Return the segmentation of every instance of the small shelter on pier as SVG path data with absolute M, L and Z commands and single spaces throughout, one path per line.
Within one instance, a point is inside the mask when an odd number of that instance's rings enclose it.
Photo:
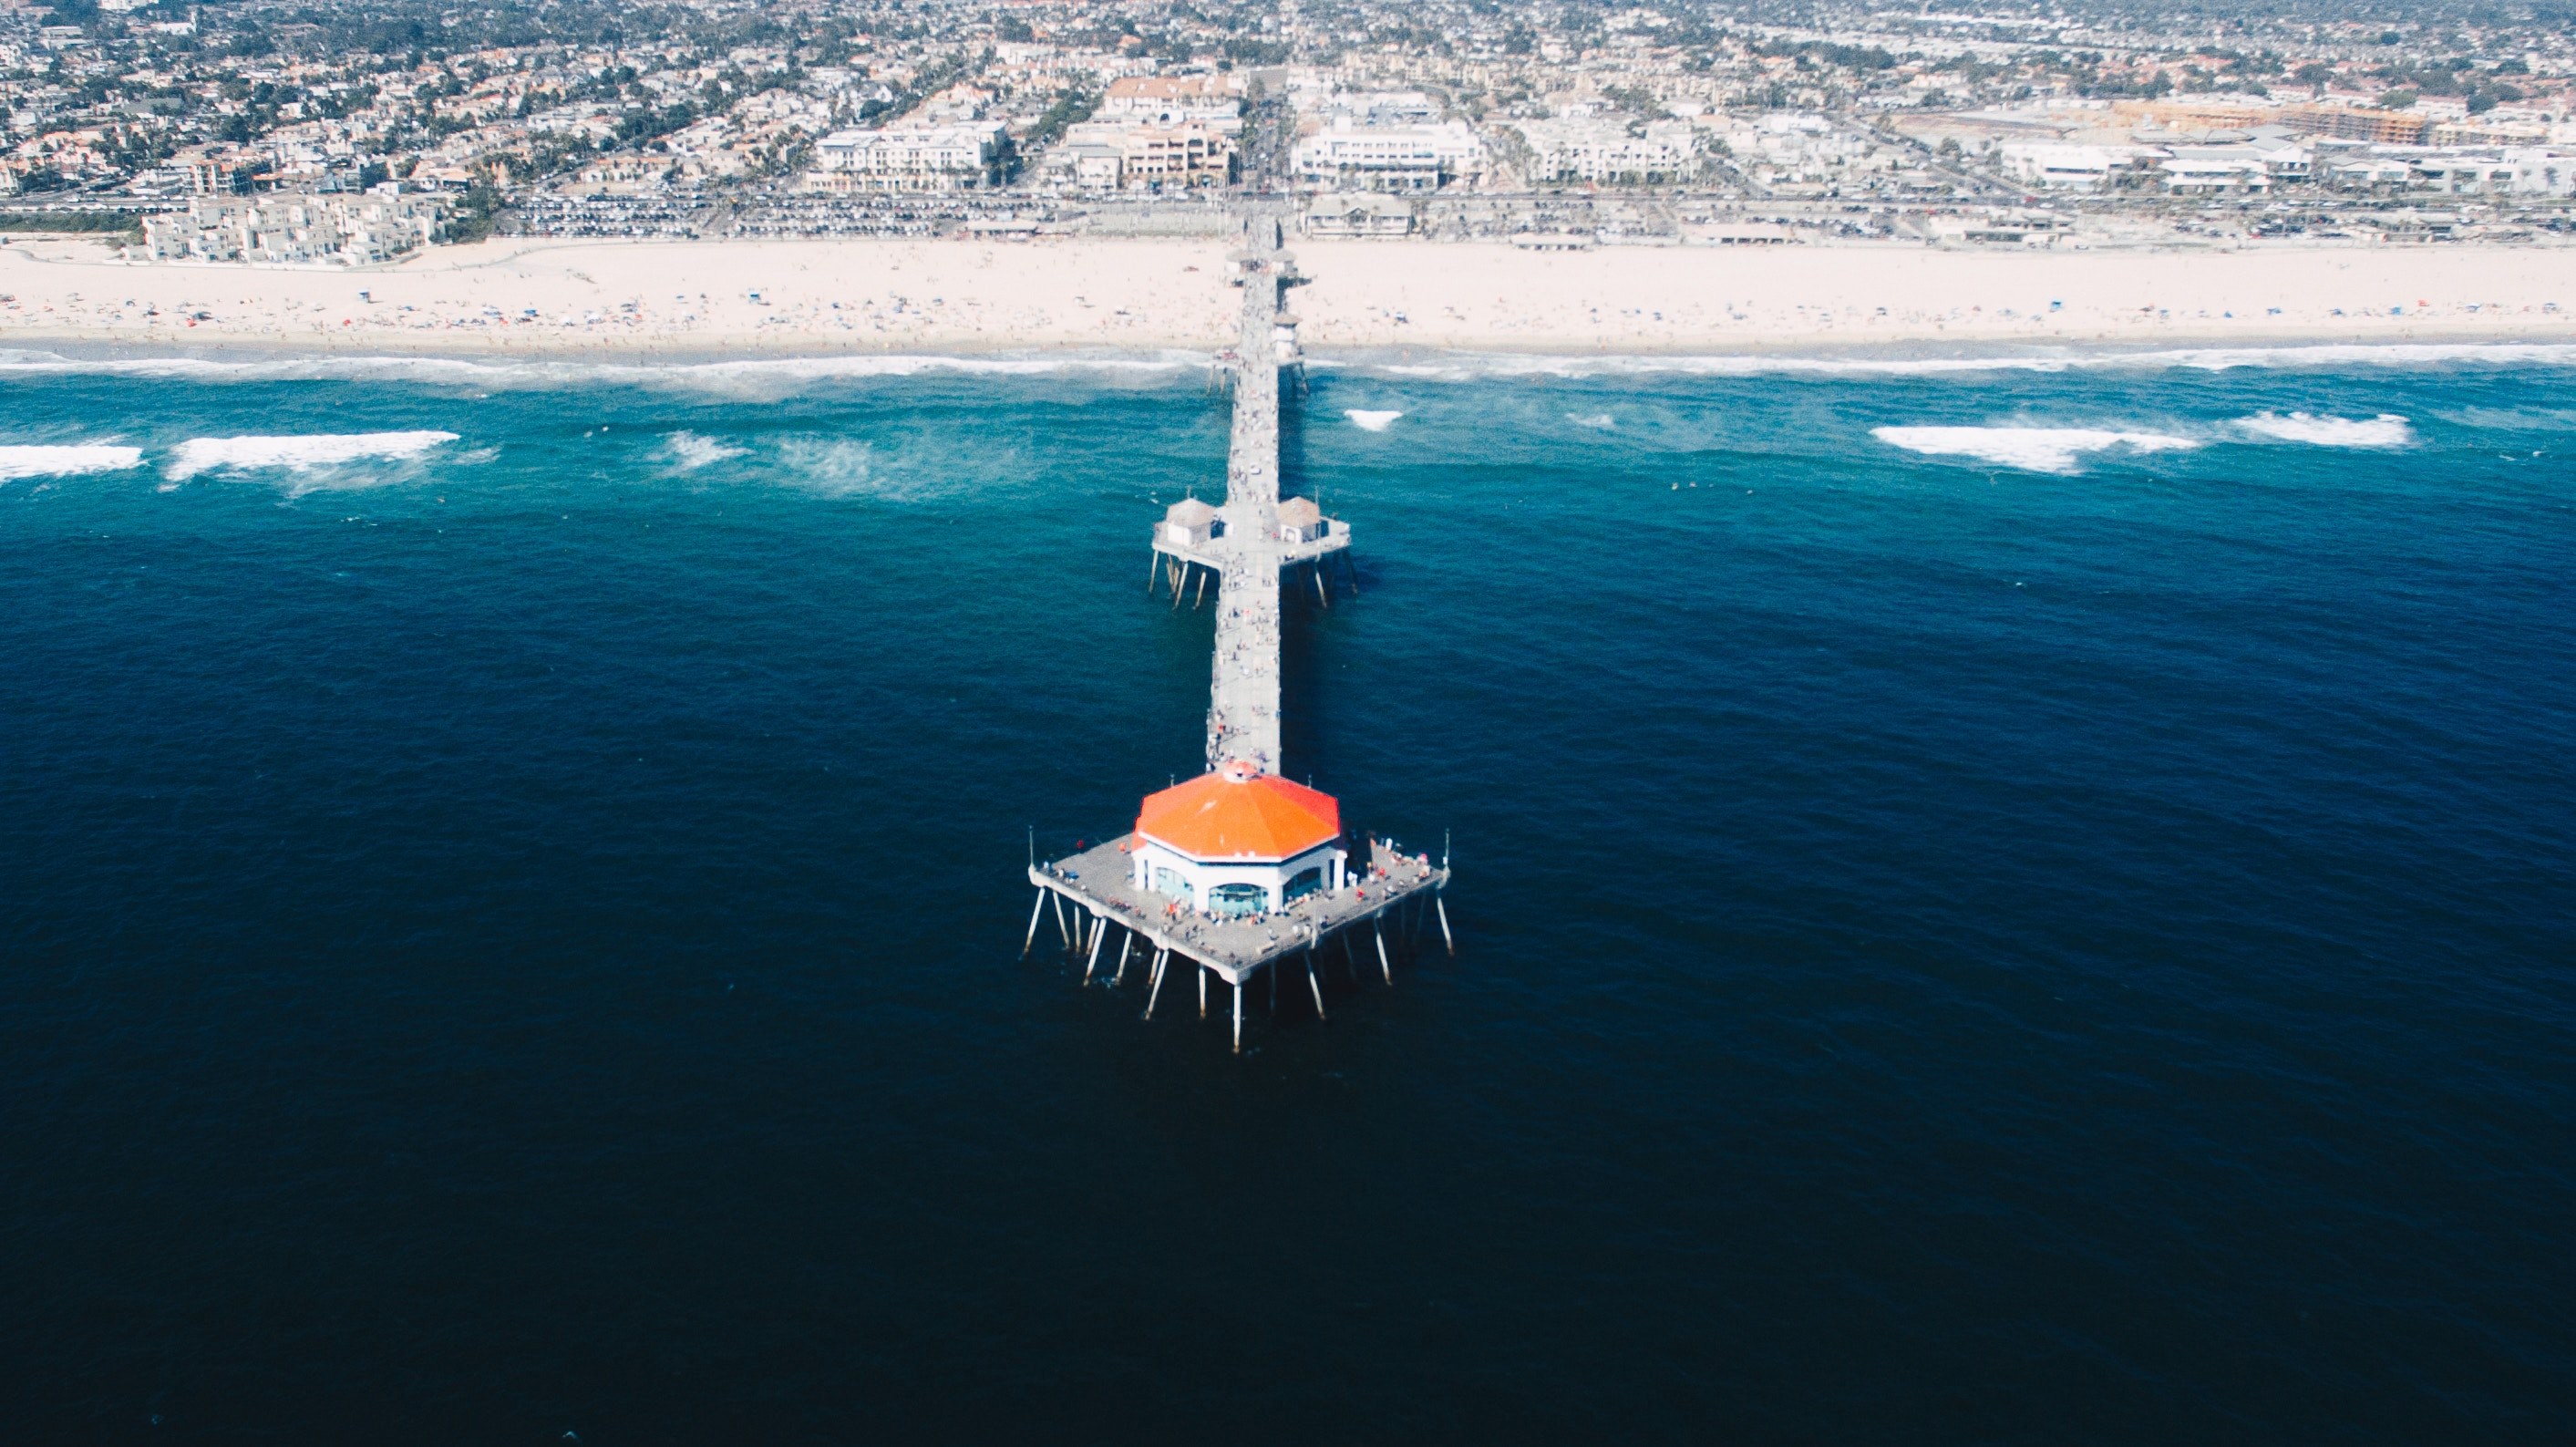
M 1146 797 L 1140 808 L 1130 854 L 1133 886 L 1179 902 L 1194 912 L 1222 917 L 1279 912 L 1299 899 L 1344 888 L 1346 864 L 1337 799 L 1236 759 L 1220 769 Z
M 1217 533 L 1218 513 L 1215 507 L 1193 497 L 1169 506 L 1160 533 L 1160 542 L 1163 547 L 1178 550 L 1205 547 Z
M 1299 497 L 1287 499 L 1279 504 L 1276 513 L 1281 541 L 1291 543 L 1307 543 L 1320 540 L 1329 533 L 1331 524 L 1321 513 L 1318 505 L 1311 499 Z

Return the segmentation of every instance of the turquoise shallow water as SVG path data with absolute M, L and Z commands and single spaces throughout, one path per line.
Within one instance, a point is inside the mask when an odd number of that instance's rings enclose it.
M 1160 505 L 1221 478 L 1225 417 L 1195 364 L 507 370 L 444 364 L 0 365 L 0 446 L 134 446 L 139 466 L 76 474 L 23 453 L 0 493 L 0 1172 L 0 1401 L 24 1441 L 1198 1439 L 2551 1441 L 2575 1406 L 2576 1172 L 2576 370 L 2540 353 L 2153 358 L 2078 367 L 1660 367 L 1409 357 L 1322 367 L 1290 430 L 1289 478 L 1356 528 L 1364 596 L 1291 618 L 1288 754 L 1364 826 L 1456 852 L 1461 951 L 1253 1022 L 1240 1060 L 1215 1024 L 1018 954 L 1024 849 L 1110 833 L 1199 751 L 1209 622 L 1144 598 L 1146 530 Z M 296 438 L 427 431 L 330 462 Z

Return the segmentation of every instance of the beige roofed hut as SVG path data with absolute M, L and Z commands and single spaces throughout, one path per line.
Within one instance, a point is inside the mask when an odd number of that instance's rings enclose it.
M 1303 543 L 1318 540 L 1329 532 L 1329 522 L 1322 515 L 1317 504 L 1310 499 L 1300 497 L 1285 500 L 1278 505 L 1277 514 L 1281 540 L 1292 543 Z
M 1161 534 L 1163 545 L 1176 548 L 1200 547 L 1206 545 L 1215 534 L 1217 510 L 1208 503 L 1192 498 L 1170 505 L 1167 511 Z

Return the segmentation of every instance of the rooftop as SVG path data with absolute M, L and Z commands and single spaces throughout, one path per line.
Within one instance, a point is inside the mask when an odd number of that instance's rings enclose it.
M 1236 759 L 1217 770 L 1145 797 L 1136 824 L 1136 834 L 1197 860 L 1285 860 L 1339 839 L 1341 830 L 1338 802 L 1331 796 Z

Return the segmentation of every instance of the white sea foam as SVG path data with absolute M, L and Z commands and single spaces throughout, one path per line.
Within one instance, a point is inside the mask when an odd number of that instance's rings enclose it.
M 1616 427 L 1616 419 L 1612 414 L 1604 412 L 1595 414 L 1566 414 L 1566 420 L 1577 426 L 1597 430 L 1610 430 Z
M 2370 419 L 2353 419 L 2294 412 L 2286 415 L 2265 412 L 2236 420 L 2236 425 L 2248 432 L 2281 441 L 2331 447 L 2381 449 L 2408 447 L 2414 439 L 2407 417 L 2386 413 Z
M 41 351 L 0 349 L 0 377 L 31 374 L 126 375 L 203 382 L 354 379 L 404 381 L 482 390 L 531 390 L 620 384 L 763 400 L 837 381 L 944 374 L 1015 376 L 1090 374 L 1106 380 L 1174 380 L 1202 371 L 1214 361 L 1208 353 L 1183 350 L 1022 354 L 878 354 L 687 362 L 533 360 L 387 356 L 81 358 Z M 1309 368 L 1449 381 L 1520 377 L 1574 378 L 1629 375 L 1918 375 L 2026 371 L 2398 367 L 2469 365 L 2576 367 L 2576 343 L 2366 343 L 2124 350 L 2113 347 L 2058 346 L 1966 355 L 1556 354 L 1476 352 L 1431 353 L 1426 361 L 1393 362 L 1373 353 L 1309 358 Z
M 280 469 L 303 474 L 362 460 L 414 458 L 441 444 L 457 440 L 457 433 L 420 430 L 354 434 L 211 437 L 190 439 L 180 444 L 163 471 L 174 482 L 208 471 Z
M 746 455 L 747 449 L 727 444 L 684 430 L 668 434 L 661 452 L 678 470 L 686 472 L 694 471 L 718 462 Z
M 968 355 L 898 354 L 658 363 L 380 356 L 283 356 L 231 359 L 201 357 L 77 358 L 47 352 L 0 350 L 0 375 L 55 374 L 128 376 L 207 383 L 325 380 L 399 381 L 484 391 L 545 390 L 610 385 L 705 393 L 745 400 L 770 400 L 834 382 L 941 374 L 1019 376 L 1089 373 L 1112 380 L 1163 380 L 1206 369 L 1214 358 L 1195 352 Z
M 2339 343 L 2298 346 L 2185 348 L 2152 350 L 2068 347 L 1951 356 L 1696 354 L 1564 355 L 1517 353 L 1444 353 L 1425 360 L 1392 362 L 1359 355 L 1309 363 L 1374 375 L 1453 382 L 1530 377 L 1560 379 L 1663 375 L 1743 377 L 1767 375 L 1892 376 L 2099 370 L 2156 370 L 2311 369 L 2467 365 L 2576 367 L 2576 344 L 2526 343 Z
M 795 486 L 833 498 L 883 494 L 888 491 L 874 447 L 864 441 L 846 438 L 799 436 L 781 439 L 777 452 Z
M 1355 425 L 1370 432 L 1385 432 L 1394 421 L 1405 415 L 1401 410 L 1380 410 L 1350 409 L 1343 414 Z
M 1928 455 L 1969 457 L 2001 466 L 2054 473 L 2072 472 L 2081 455 L 2120 446 L 2142 452 L 2194 449 L 2202 444 L 2192 439 L 2157 433 L 2079 428 L 1918 426 L 1874 428 L 1871 435 L 1892 445 Z
M 65 476 L 125 470 L 140 466 L 143 454 L 139 448 L 113 445 L 0 445 L 0 482 L 36 477 Z
M 2527 432 L 2533 431 L 2552 432 L 2576 431 L 2576 408 L 2513 408 L 2467 407 L 2438 414 L 2445 420 L 2461 426 L 2490 431 Z

